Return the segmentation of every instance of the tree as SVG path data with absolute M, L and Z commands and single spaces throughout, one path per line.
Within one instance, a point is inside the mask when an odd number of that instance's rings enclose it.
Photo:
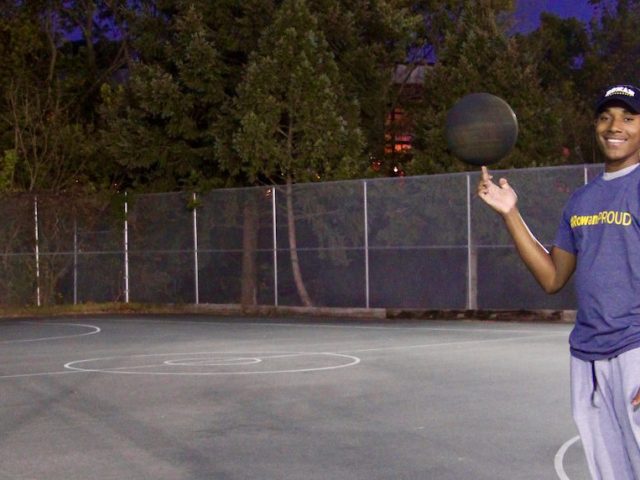
M 317 22 L 317 28 L 324 34 L 338 69 L 340 83 L 344 97 L 359 99 L 352 115 L 358 115 L 365 143 L 364 150 L 372 157 L 381 157 L 384 141 L 384 121 L 389 105 L 393 103 L 391 86 L 393 69 L 396 63 L 405 61 L 407 43 L 415 40 L 418 17 L 407 8 L 409 0 L 388 0 L 376 2 L 353 2 L 349 0 L 312 0 L 307 4 Z M 241 163 L 233 143 L 233 136 L 240 127 L 238 118 L 233 112 L 239 85 L 236 80 L 243 77 L 250 54 L 258 49 L 257 41 L 273 20 L 280 1 L 253 0 L 239 3 L 231 0 L 210 3 L 206 15 L 217 34 L 219 48 L 228 73 L 225 77 L 225 90 L 228 95 L 228 103 L 221 109 L 222 114 L 216 126 L 216 153 L 225 164 L 231 166 L 230 180 L 246 185 L 260 184 L 259 176 L 250 177 L 246 170 L 235 168 Z M 256 295 L 249 294 L 257 288 L 250 275 L 243 275 L 243 305 Z M 250 224 L 255 215 L 248 214 L 243 217 L 246 235 L 256 235 L 257 226 Z M 249 266 L 255 257 L 255 252 L 245 250 L 243 263 Z M 254 245 L 257 239 L 245 238 L 247 245 Z M 251 212 L 252 206 L 248 204 L 245 212 Z
M 500 23 L 498 14 L 489 1 L 477 2 L 465 1 L 455 28 L 447 34 L 436 65 L 425 77 L 423 101 L 415 107 L 416 127 L 415 155 L 407 168 L 408 173 L 415 174 L 461 171 L 469 168 L 453 158 L 448 151 L 444 135 L 444 129 L 446 114 L 456 101 L 468 93 L 477 92 L 488 92 L 505 99 L 517 114 L 520 126 L 519 138 L 515 151 L 499 165 L 505 167 L 546 165 L 554 163 L 559 157 L 563 140 L 560 122 L 555 113 L 560 104 L 542 88 L 536 66 L 529 55 L 520 49 L 517 42 L 506 34 L 506 26 Z
M 424 25 L 424 42 L 420 51 L 414 53 L 419 55 L 424 59 L 440 59 L 442 50 L 444 49 L 450 35 L 458 26 L 461 18 L 469 8 L 469 0 L 419 0 L 412 2 L 413 9 L 421 14 Z M 481 0 L 473 3 L 483 9 L 489 9 L 499 15 L 508 14 L 514 10 L 514 0 Z
M 607 85 L 619 83 L 633 83 L 637 81 L 640 70 L 640 41 L 636 34 L 637 25 L 640 20 L 640 0 L 618 0 L 614 2 L 599 0 L 590 0 L 600 11 L 600 18 L 595 17 L 591 24 L 592 38 L 592 49 L 586 57 L 584 64 L 584 73 L 590 77 L 589 81 L 591 85 L 588 93 L 594 93 L 599 91 Z
M 244 78 L 238 89 L 235 111 L 240 126 L 234 138 L 234 147 L 240 160 L 238 164 L 227 164 L 227 168 L 234 173 L 243 171 L 252 182 L 259 179 L 273 185 L 286 184 L 287 215 L 292 269 L 301 301 L 310 306 L 311 300 L 305 288 L 297 255 L 292 187 L 293 183 L 354 177 L 367 167 L 362 154 L 363 138 L 358 125 L 357 104 L 344 98 L 337 65 L 325 38 L 304 0 L 284 0 L 277 13 L 273 25 L 265 31 L 257 51 L 251 58 Z
M 0 51 L 3 61 L 3 67 L 0 73 L 0 103 L 3 113 L 0 117 L 0 152 L 12 152 L 15 162 L 11 177 L 10 190 L 45 190 L 56 191 L 73 189 L 91 191 L 110 186 L 110 165 L 98 158 L 95 136 L 97 99 L 100 85 L 119 71 L 129 58 L 126 42 L 114 38 L 114 33 L 124 21 L 121 17 L 126 0 L 52 2 L 44 0 L 25 2 L 4 0 L 0 12 Z
M 225 98 L 222 76 L 225 70 L 215 44 L 215 34 L 207 25 L 195 5 L 180 7 L 167 20 L 163 17 L 156 21 L 167 21 L 163 42 L 146 44 L 145 31 L 138 33 L 137 43 L 140 47 L 140 59 L 132 63 L 129 80 L 126 84 L 117 83 L 105 84 L 102 89 L 103 105 L 101 110 L 103 125 L 101 144 L 105 153 L 120 166 L 122 187 L 143 190 L 165 191 L 180 188 L 204 188 L 223 185 L 215 158 L 215 139 L 212 128 L 219 116 L 219 110 Z
M 590 150 L 593 148 L 591 123 L 592 119 L 591 103 L 592 99 L 581 94 L 583 90 L 583 74 L 582 69 L 585 58 L 591 48 L 586 25 L 574 18 L 563 19 L 544 12 L 541 16 L 539 28 L 527 35 L 517 35 L 518 48 L 528 56 L 532 65 L 536 66 L 540 83 L 550 106 L 563 105 L 552 113 L 558 117 L 562 137 L 563 155 L 558 157 L 558 162 L 584 163 L 591 160 Z
M 31 2 L 27 5 L 17 2 L 8 4 L 0 16 L 0 54 L 3 59 L 3 68 L 0 74 L 0 111 L 0 147 L 2 151 L 2 170 L 6 179 L 5 187 L 10 190 L 63 190 L 82 186 L 91 188 L 95 178 L 92 174 L 94 146 L 89 138 L 94 126 L 82 116 L 77 108 L 77 91 L 70 85 L 67 66 L 73 56 L 73 52 L 66 53 L 64 48 L 68 43 L 63 36 L 64 30 L 59 19 L 59 11 L 53 10 L 47 3 Z
M 408 64 L 412 69 L 422 64 L 424 59 L 415 57 L 409 58 L 407 54 L 411 47 L 424 43 L 422 16 L 415 11 L 415 2 L 408 0 L 387 0 L 372 2 L 344 0 L 311 0 L 308 4 L 318 20 L 318 25 L 324 34 L 334 55 L 345 94 L 358 99 L 360 123 L 365 141 L 364 149 L 371 159 L 382 160 L 385 146 L 385 121 L 391 112 L 402 100 L 394 86 L 394 70 L 398 64 Z

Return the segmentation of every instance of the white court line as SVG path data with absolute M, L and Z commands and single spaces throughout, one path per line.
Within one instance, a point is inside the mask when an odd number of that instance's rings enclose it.
M 22 374 L 0 375 L 0 379 L 11 378 L 19 378 L 39 376 L 60 375 L 64 374 L 75 373 L 82 373 L 79 371 L 75 371 L 65 370 L 67 371 L 47 372 L 43 372 L 24 374 Z
M 346 358 L 349 362 L 334 366 L 279 370 L 251 371 L 227 372 L 146 372 L 130 371 L 139 368 L 149 368 L 149 365 L 143 366 L 118 367 L 106 369 L 91 369 L 79 367 L 74 365 L 95 361 L 128 358 L 155 357 L 160 356 L 179 355 L 220 354 L 220 352 L 190 352 L 179 354 L 151 354 L 139 355 L 107 357 L 80 360 L 69 362 L 63 368 L 79 372 L 109 373 L 135 375 L 171 376 L 213 376 L 236 375 L 258 375 L 271 374 L 294 373 L 311 372 L 333 370 L 349 367 L 360 363 L 360 358 L 350 355 L 331 352 L 301 352 L 284 354 L 280 354 L 269 358 L 282 358 L 298 356 L 323 355 Z
M 0 341 L 0 344 L 5 344 L 22 343 L 64 339 L 75 338 L 96 334 L 101 332 L 101 328 L 94 325 L 71 323 L 57 323 L 49 322 L 45 323 L 35 322 L 26 322 L 19 322 L 19 323 L 43 325 L 50 325 L 82 327 L 90 329 L 92 331 L 78 334 L 58 336 L 33 338 L 32 339 L 12 340 L 6 340 Z M 46 372 L 42 372 L 22 374 L 0 375 L 0 379 L 17 378 L 22 378 L 40 376 L 59 375 L 73 373 L 80 373 L 76 371 L 64 370 L 66 371 Z
M 575 443 L 580 440 L 580 436 L 575 436 L 563 444 L 555 456 L 554 460 L 554 464 L 557 475 L 560 480 L 570 480 L 564 469 L 563 463 L 564 461 L 564 457 L 568 449 Z
M 506 333 L 533 333 L 538 334 L 542 331 L 538 329 L 524 329 L 488 328 L 484 327 L 472 328 L 466 328 L 463 326 L 457 328 L 451 327 L 415 326 L 414 325 L 404 326 L 400 324 L 382 325 L 342 325 L 319 323 L 284 323 L 246 322 L 204 321 L 182 320 L 144 319 L 136 319 L 136 323 L 155 323 L 205 325 L 228 325 L 237 326 L 242 325 L 257 326 L 280 327 L 311 328 L 350 329 L 381 330 L 439 331 L 469 333 L 479 332 Z M 460 322 L 478 322 L 488 323 L 492 321 L 472 320 L 460 320 Z M 494 321 L 497 325 L 508 322 Z M 109 321 L 113 321 L 117 319 L 106 319 Z M 551 334 L 553 332 L 549 331 L 547 333 Z
M 185 366 L 167 361 L 152 364 L 131 366 L 115 367 L 100 369 L 90 369 L 79 367 L 73 365 L 102 360 L 125 359 L 150 357 L 207 355 L 212 354 L 221 356 L 228 355 L 246 355 L 246 352 L 239 353 L 235 352 L 190 352 L 188 353 L 148 354 L 121 356 L 104 357 L 82 360 L 78 360 L 69 362 L 63 366 L 79 373 L 86 372 L 125 373 L 130 373 L 126 370 L 139 370 L 170 366 Z M 315 355 L 331 355 L 351 357 L 350 356 L 341 354 L 325 353 L 311 352 L 313 353 L 291 353 L 254 357 L 260 364 L 263 360 L 287 358 Z M 185 372 L 179 372 L 173 374 L 190 375 L 193 373 Z M 226 363 L 218 366 L 238 366 L 238 365 Z M 141 373 L 154 374 L 157 372 L 142 372 Z M 297 372 L 306 370 L 294 370 Z M 185 360 L 178 359 L 176 362 Z M 139 372 L 130 372 L 134 374 Z M 266 373 L 274 373 L 270 371 Z M 205 374 L 211 374 L 210 372 Z
M 401 346 L 379 347 L 362 349 L 348 350 L 349 353 L 359 353 L 381 351 L 411 349 L 450 346 L 476 344 L 480 344 L 496 342 L 507 342 L 512 341 L 538 339 L 559 336 L 561 334 L 544 334 L 542 335 L 525 335 L 516 337 L 512 337 L 493 339 L 472 340 L 444 342 L 438 343 L 410 345 Z
M 398 325 L 382 326 L 352 325 L 314 324 L 316 325 L 292 324 L 266 324 L 269 326 L 279 326 L 296 327 L 301 328 L 306 326 L 313 327 L 348 329 L 386 330 L 435 331 L 466 333 L 484 332 L 495 333 L 529 333 L 540 334 L 541 330 L 537 329 L 516 329 L 479 327 L 475 328 L 466 328 L 463 326 L 457 328 L 449 327 L 415 326 L 402 326 Z M 565 332 L 561 332 L 553 331 L 557 334 L 566 334 Z M 265 325 L 260 323 L 253 323 L 250 325 Z M 553 334 L 549 330 L 547 334 Z M 228 324 L 233 324 L 229 322 Z
M 81 324 L 75 323 L 53 323 L 49 322 L 45 323 L 31 322 L 19 322 L 22 323 L 41 325 L 50 325 L 65 326 L 82 327 L 91 329 L 93 331 L 77 334 L 34 338 L 18 340 L 6 340 L 0 341 L 0 344 L 6 344 L 21 343 L 63 339 L 74 338 L 97 334 L 101 332 L 100 328 L 94 325 Z

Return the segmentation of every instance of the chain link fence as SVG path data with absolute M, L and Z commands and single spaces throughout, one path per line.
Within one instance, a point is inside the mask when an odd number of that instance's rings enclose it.
M 474 195 L 479 173 L 454 174 L 293 185 L 289 192 L 285 186 L 218 190 L 203 194 L 174 193 L 83 198 L 42 195 L 6 196 L 0 204 L 0 213 L 5 220 L 0 226 L 0 305 L 74 304 L 92 302 L 112 302 L 257 305 L 419 309 L 574 309 L 576 299 L 571 285 L 555 296 L 545 295 L 518 258 L 500 218 Z M 492 172 L 496 178 L 504 174 L 520 195 L 520 209 L 532 230 L 547 247 L 554 237 L 562 208 L 571 193 L 601 171 L 602 165 L 591 165 L 499 171 Z

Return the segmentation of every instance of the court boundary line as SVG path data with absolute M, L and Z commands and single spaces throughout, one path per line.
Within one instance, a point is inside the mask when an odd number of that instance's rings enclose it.
M 482 332 L 521 333 L 531 333 L 540 334 L 539 330 L 497 328 L 480 327 L 471 329 L 435 326 L 428 325 L 428 323 L 443 322 L 450 323 L 481 324 L 492 323 L 501 325 L 509 322 L 466 319 L 456 320 L 426 320 L 420 324 L 407 325 L 400 321 L 386 325 L 338 324 L 317 322 L 310 323 L 298 322 L 269 322 L 243 321 L 242 317 L 232 321 L 222 320 L 204 320 L 200 321 L 192 320 L 172 320 L 160 318 L 148 318 L 140 317 L 135 319 L 136 322 L 149 323 L 183 324 L 202 325 L 231 325 L 236 326 L 243 325 L 258 326 L 281 327 L 308 328 L 320 327 L 324 328 L 345 329 L 349 328 L 371 330 L 411 330 L 450 331 L 467 333 Z M 105 321 L 119 321 L 120 319 L 106 316 Z M 549 325 L 568 326 L 563 323 L 553 324 Z M 523 322 L 510 322 L 515 324 L 520 324 Z
M 490 339 L 445 342 L 439 343 L 423 344 L 399 346 L 381 347 L 350 350 L 343 350 L 342 353 L 361 353 L 391 350 L 416 349 L 422 348 L 451 346 L 475 344 L 482 344 L 494 342 L 510 342 L 520 340 L 526 340 L 560 336 L 557 334 L 548 334 L 534 335 L 524 335 L 516 337 L 511 337 Z
M 42 372 L 30 373 L 20 374 L 0 375 L 0 379 L 16 378 L 20 378 L 40 376 L 58 375 L 74 373 L 81 373 L 80 371 L 67 370 L 63 371 L 47 372 Z
M 77 338 L 85 336 L 94 335 L 99 333 L 103 330 L 99 327 L 95 325 L 76 323 L 43 322 L 25 321 L 19 321 L 18 324 L 47 325 L 83 327 L 93 329 L 93 331 L 78 334 L 64 335 L 48 337 L 41 337 L 28 339 L 10 340 L 4 340 L 0 341 L 0 344 L 24 343 L 45 341 L 50 340 L 56 340 L 72 338 Z
M 571 480 L 567 474 L 564 468 L 564 457 L 569 448 L 578 441 L 579 441 L 581 436 L 577 435 L 565 442 L 560 448 L 556 454 L 554 458 L 554 466 L 559 479 L 562 480 Z

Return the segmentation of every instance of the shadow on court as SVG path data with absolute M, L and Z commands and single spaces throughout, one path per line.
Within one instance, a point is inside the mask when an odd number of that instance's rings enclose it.
M 337 479 L 537 480 L 544 479 L 581 480 L 587 478 L 582 451 L 570 414 L 568 376 L 569 355 L 567 341 L 570 325 L 490 322 L 388 322 L 284 319 L 280 320 L 145 316 L 141 317 L 97 317 L 43 320 L 0 320 L 0 479 L 59 480 L 90 479 L 261 479 Z

